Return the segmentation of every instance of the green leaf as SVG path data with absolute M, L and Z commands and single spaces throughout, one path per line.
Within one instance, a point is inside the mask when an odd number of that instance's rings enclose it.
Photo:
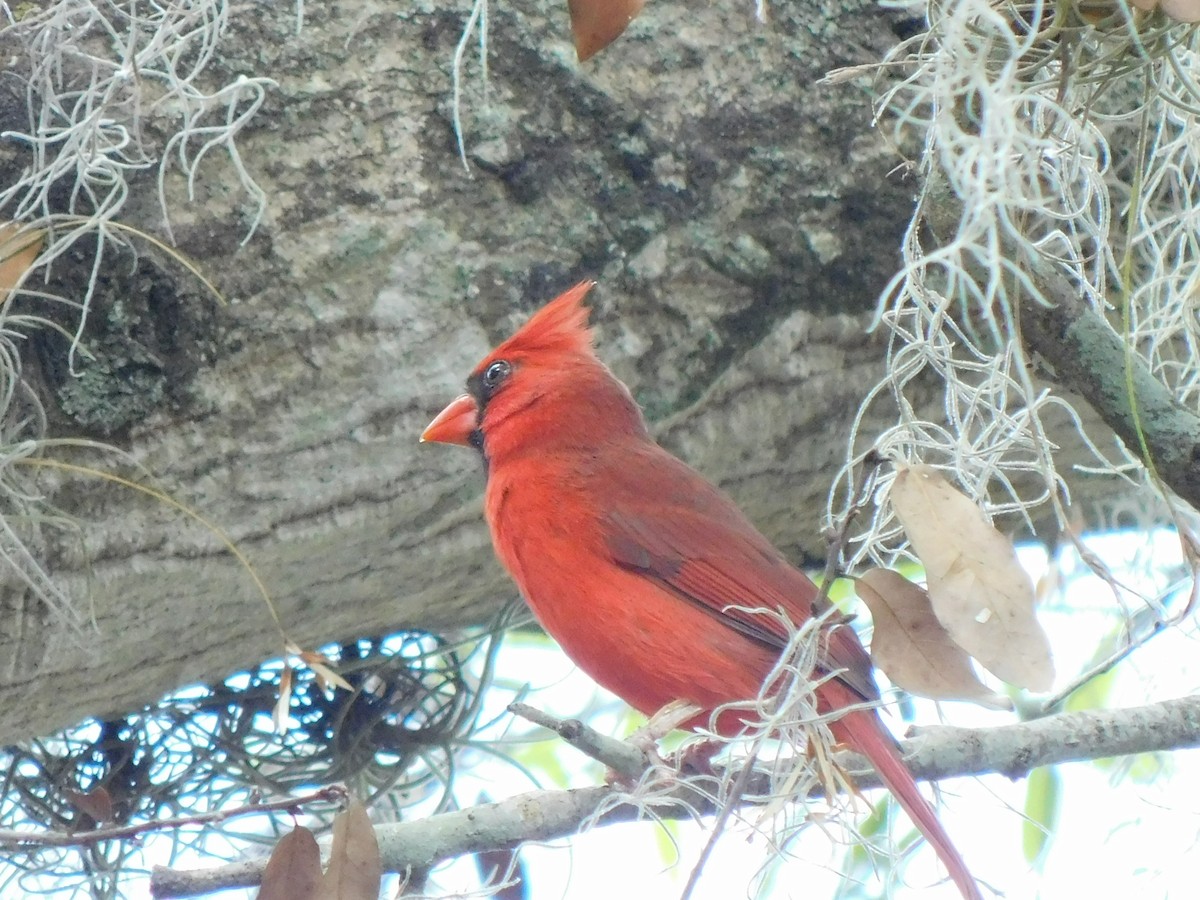
M 862 839 L 852 842 L 847 851 L 842 867 L 844 877 L 833 900 L 847 900 L 869 896 L 868 889 L 864 887 L 881 879 L 885 884 L 894 861 L 898 860 L 903 852 L 902 848 L 895 857 L 877 848 L 888 846 L 887 836 L 897 819 L 896 812 L 897 806 L 889 795 L 883 794 L 872 806 L 871 811 L 857 826 L 856 830 Z M 913 829 L 894 845 L 903 848 L 919 838 L 919 833 Z
M 1023 846 L 1024 856 L 1031 865 L 1040 870 L 1046 853 L 1058 821 L 1061 809 L 1061 779 L 1057 769 L 1053 767 L 1041 767 L 1035 769 L 1028 780 L 1025 807 L 1026 820 L 1023 824 Z
M 1116 675 L 1116 667 L 1096 676 L 1088 681 L 1070 694 L 1064 702 L 1063 707 L 1065 711 L 1080 711 L 1106 708 L 1114 687 Z
M 545 739 L 514 745 L 507 753 L 524 768 L 537 776 L 539 786 L 565 789 L 572 786 L 572 771 L 568 769 L 564 759 L 564 751 L 577 752 L 555 736 Z
M 870 814 L 859 823 L 857 829 L 859 834 L 865 838 L 875 837 L 885 831 L 889 824 L 891 804 L 891 796 L 884 795 L 873 805 Z
M 680 857 L 678 842 L 680 830 L 680 821 L 668 819 L 659 819 L 655 831 L 655 842 L 664 866 L 668 867 L 676 863 Z
M 1170 777 L 1173 759 L 1165 753 L 1140 753 L 1128 760 L 1128 769 L 1125 776 L 1135 783 L 1143 785 L 1154 783 L 1165 777 Z

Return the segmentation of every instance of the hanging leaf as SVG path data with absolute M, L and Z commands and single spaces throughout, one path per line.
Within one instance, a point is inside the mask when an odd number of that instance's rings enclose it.
M 871 612 L 874 625 L 871 642 L 871 656 L 875 664 L 897 685 L 912 694 L 938 700 L 967 700 L 994 709 L 1012 709 L 1010 699 L 994 692 L 980 682 L 971 665 L 969 656 L 954 641 L 935 615 L 928 594 L 924 590 L 895 571 L 875 568 L 855 580 L 856 591 Z
M 1052 686 L 1054 674 L 1049 642 L 1034 613 L 1034 589 L 1028 573 L 1019 564 L 1011 541 L 997 531 L 977 506 L 930 466 L 899 464 L 889 497 L 917 556 L 925 567 L 928 589 L 935 614 L 955 642 L 989 670 L 1008 683 L 1032 690 L 1045 691 Z
M 577 56 L 580 61 L 585 61 L 606 47 L 622 34 L 629 24 L 642 10 L 645 0 L 568 0 L 568 4 Z
M 1056 768 L 1047 766 L 1035 769 L 1028 778 L 1022 839 L 1024 856 L 1031 865 L 1040 868 L 1049 843 L 1058 821 L 1061 804 L 1061 779 Z
M 355 690 L 347 681 L 332 668 L 333 663 L 326 655 L 317 651 L 303 649 L 294 643 L 289 641 L 285 646 L 286 652 L 297 656 L 313 673 L 320 689 L 327 693 L 334 687 L 350 691 Z
M 99 786 L 85 793 L 80 791 L 68 788 L 64 790 L 64 794 L 75 809 L 82 813 L 98 825 L 114 821 L 114 801 L 109 791 L 104 786 Z
M 289 718 L 290 702 L 292 693 L 293 671 L 290 663 L 285 662 L 281 673 L 278 697 L 272 711 L 272 719 L 276 732 L 281 734 L 286 732 Z
M 0 303 L 7 301 L 33 264 L 44 246 L 45 230 L 23 227 L 13 221 L 0 225 Z
M 1164 12 L 1169 18 L 1182 23 L 1193 24 L 1200 22 L 1200 3 L 1195 0 L 1163 0 L 1161 5 Z
M 382 863 L 375 833 L 365 808 L 360 801 L 352 799 L 347 809 L 335 818 L 333 828 L 333 840 L 328 868 L 324 876 L 319 900 L 378 900 L 382 882 Z
M 320 851 L 312 832 L 303 826 L 296 826 L 292 831 L 279 840 L 271 854 L 263 873 L 257 900 L 318 900 L 321 881 Z

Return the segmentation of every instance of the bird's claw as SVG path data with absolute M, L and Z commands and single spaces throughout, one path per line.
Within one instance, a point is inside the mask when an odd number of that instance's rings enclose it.
M 645 755 L 648 767 L 668 767 L 679 771 L 692 761 L 695 748 L 677 756 L 668 762 L 659 751 L 658 742 L 664 737 L 692 720 L 703 711 L 699 706 L 681 701 L 673 701 L 649 717 L 646 723 L 637 729 L 626 739 L 626 743 L 634 747 Z M 631 789 L 633 785 L 630 778 L 625 774 L 609 769 L 606 773 L 605 780 L 608 785 Z M 714 753 L 715 749 L 703 754 L 705 761 Z M 694 767 L 698 771 L 705 771 L 704 767 Z
M 657 742 L 668 734 L 696 718 L 704 710 L 694 704 L 678 700 L 667 704 L 651 716 L 644 725 L 634 731 L 627 740 L 632 745 L 649 752 L 652 747 L 657 754 Z

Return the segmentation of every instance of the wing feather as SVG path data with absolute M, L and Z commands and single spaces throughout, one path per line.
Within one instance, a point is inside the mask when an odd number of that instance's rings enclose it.
M 609 502 L 600 519 L 607 550 L 614 563 L 653 580 L 684 601 L 697 606 L 749 639 L 780 652 L 787 644 L 790 630 L 779 617 L 780 612 L 796 625 L 829 609 L 812 580 L 788 563 L 723 493 L 657 446 L 643 444 L 620 455 L 620 463 L 602 474 Z M 827 638 L 818 666 L 825 671 L 833 672 L 863 699 L 873 700 L 879 697 L 868 655 L 844 617 L 834 617 Z M 637 485 L 655 484 L 653 497 Z

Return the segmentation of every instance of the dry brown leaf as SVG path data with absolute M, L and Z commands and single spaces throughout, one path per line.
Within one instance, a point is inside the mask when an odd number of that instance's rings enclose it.
M 303 649 L 292 641 L 286 641 L 285 646 L 285 652 L 299 658 L 313 673 L 322 691 L 329 691 L 330 685 L 350 691 L 355 690 L 349 683 L 332 668 L 333 662 L 329 657 L 318 651 Z
M 282 734 L 287 730 L 290 708 L 290 702 L 292 694 L 293 670 L 290 663 L 285 662 L 280 678 L 279 695 L 272 711 L 272 719 L 276 732 Z
M 274 848 L 264 870 L 257 900 L 319 900 L 321 883 L 320 851 L 312 832 L 302 826 L 296 826 L 292 831 L 281 838 Z
M 1182 23 L 1192 24 L 1200 22 L 1200 0 L 1162 0 L 1161 5 L 1164 12 L 1169 18 Z
M 376 836 L 364 806 L 357 799 L 351 799 L 347 809 L 335 818 L 333 828 L 333 840 L 329 866 L 325 874 L 319 900 L 378 900 L 382 882 L 382 865 Z
M 624 32 L 628 25 L 642 10 L 645 0 L 568 0 L 568 4 L 575 46 L 579 61 L 585 61 L 611 43 Z
M 114 821 L 114 801 L 109 791 L 104 786 L 99 786 L 85 793 L 69 788 L 63 791 L 71 804 L 79 811 L 89 817 L 97 824 L 102 824 Z
M 1166 16 L 1178 22 L 1192 24 L 1200 21 L 1200 0 L 1128 0 L 1129 5 L 1143 12 L 1151 12 L 1160 6 Z M 1120 13 L 1120 4 L 1114 0 L 1101 0 L 1101 2 L 1080 3 L 1079 10 L 1085 20 L 1092 24 L 1097 24 Z
M 926 591 L 893 570 L 877 568 L 868 571 L 855 580 L 856 592 L 871 612 L 874 625 L 871 642 L 871 656 L 875 664 L 894 683 L 912 694 L 937 700 L 961 700 L 974 702 L 993 709 L 1012 709 L 1009 698 L 994 692 L 980 682 L 971 665 L 969 656 L 953 641 L 934 613 Z
M 297 655 L 313 672 L 318 684 L 322 691 L 330 691 L 330 685 L 349 691 L 355 690 L 349 683 L 332 668 L 332 661 L 325 655 L 316 651 L 306 650 L 300 650 Z
M 1018 561 L 1011 541 L 997 531 L 973 502 L 952 486 L 939 472 L 927 466 L 896 464 L 897 473 L 890 495 L 895 512 L 924 567 L 934 612 L 954 641 L 991 672 L 1010 684 L 1038 691 L 1048 690 L 1053 684 L 1054 670 L 1048 640 L 1035 615 L 1033 583 Z
M 13 221 L 0 225 L 0 303 L 6 302 L 33 264 L 43 247 L 45 234 L 44 230 L 25 228 Z

